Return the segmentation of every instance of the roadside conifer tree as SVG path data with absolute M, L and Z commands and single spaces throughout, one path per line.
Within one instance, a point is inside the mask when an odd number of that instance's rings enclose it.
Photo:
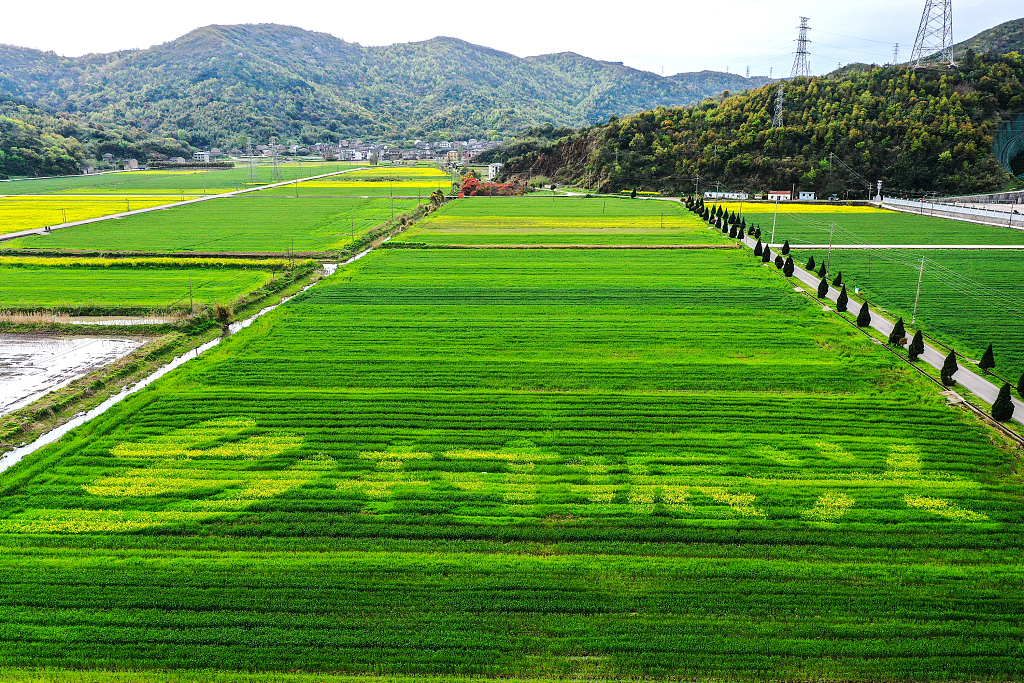
M 760 227 L 757 227 L 754 234 L 755 238 L 760 239 L 761 235 L 761 231 Z
M 637 194 L 637 191 L 634 187 L 631 192 L 631 198 L 636 198 Z
M 794 273 L 795 269 L 795 265 L 792 256 L 787 256 L 783 268 L 783 272 L 786 277 L 791 277 Z
M 860 327 L 868 327 L 871 323 L 871 317 L 868 303 L 866 300 L 861 307 L 856 320 L 856 324 Z
M 777 269 L 781 269 L 784 265 L 784 261 L 781 255 L 776 255 L 774 259 L 774 263 Z
M 747 229 L 747 225 L 745 220 L 746 219 L 741 217 L 740 220 L 740 230 L 745 233 Z
M 836 310 L 839 312 L 846 312 L 848 307 L 848 301 L 849 301 L 845 285 L 841 285 L 841 290 L 837 298 Z
M 986 373 L 995 367 L 993 347 L 991 343 L 990 343 L 980 359 L 979 368 Z
M 827 275 L 826 264 L 823 262 L 818 270 L 818 275 L 823 278 Z
M 1011 388 L 1008 383 L 1004 383 L 1000 389 L 997 397 L 992 407 L 992 418 L 998 421 L 1007 421 L 1012 417 L 1014 410 L 1014 406 L 1012 401 Z
M 902 317 L 899 318 L 889 336 L 888 343 L 895 346 L 901 346 L 901 340 L 906 337 L 906 331 Z
M 765 245 L 762 254 L 762 263 L 768 263 L 771 259 L 771 253 L 769 245 Z
M 763 247 L 761 242 L 762 241 L 758 240 L 754 248 L 754 256 L 761 256 L 763 251 Z M 1022 375 L 1022 383 L 1024 383 L 1024 375 Z M 1024 386 L 1024 384 L 1021 385 Z
M 755 231 L 755 227 L 752 224 L 747 227 L 747 231 L 746 231 L 748 235 L 753 236 Z
M 956 386 L 956 380 L 952 377 L 958 370 L 958 363 L 957 365 L 955 350 L 951 350 L 946 358 L 940 371 L 940 379 L 945 386 Z
M 817 288 L 817 297 L 820 299 L 825 299 L 827 296 L 829 288 L 828 282 L 825 278 L 821 278 Z
M 721 218 L 723 216 L 724 212 L 721 205 L 717 205 L 717 217 Z
M 842 275 L 841 270 L 834 279 L 832 283 L 833 286 L 838 287 L 842 285 Z
M 813 254 L 809 259 L 806 265 L 806 270 L 813 273 L 816 268 L 816 263 Z
M 791 252 L 790 251 L 791 248 L 787 238 L 785 241 L 783 246 L 781 252 L 783 255 L 787 255 Z
M 909 346 L 909 361 L 916 361 L 918 358 L 924 351 L 923 332 L 919 329 L 915 334 Z
M 721 227 L 721 231 L 724 233 L 728 233 L 730 228 L 730 227 L 727 222 L 723 221 Z
M 731 225 L 729 231 L 729 237 L 732 238 L 736 238 L 737 234 L 737 230 L 735 225 Z
M 1023 373 L 1018 381 L 1017 386 L 1018 393 L 1024 398 L 1024 373 Z

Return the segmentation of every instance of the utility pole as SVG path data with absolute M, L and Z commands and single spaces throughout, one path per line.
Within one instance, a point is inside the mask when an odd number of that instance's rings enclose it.
M 777 196 L 775 204 L 775 210 L 773 219 L 772 236 L 770 242 L 772 244 L 774 244 L 775 231 L 777 219 L 778 207 L 779 203 L 779 199 Z
M 828 251 L 826 266 L 826 272 L 829 272 L 831 252 L 833 241 L 833 237 L 835 225 L 834 222 L 830 222 L 830 237 Z
M 952 0 L 926 0 L 910 60 L 914 68 L 921 68 L 925 60 L 932 57 L 937 57 L 939 61 L 944 62 L 950 66 L 954 66 L 952 50 Z
M 919 299 L 922 281 L 923 277 L 923 273 L 925 258 L 926 257 L 922 256 L 921 263 L 919 271 L 919 279 L 917 287 L 917 291 L 912 319 L 912 324 L 916 323 L 916 314 L 918 306 Z
M 66 212 L 64 208 L 61 208 L 62 215 L 63 219 L 62 223 L 67 223 Z

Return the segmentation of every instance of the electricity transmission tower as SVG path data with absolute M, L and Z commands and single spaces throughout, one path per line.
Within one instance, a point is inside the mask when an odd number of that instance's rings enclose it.
M 910 61 L 915 68 L 921 67 L 926 59 L 933 57 L 952 66 L 954 65 L 952 51 L 952 0 L 925 0 L 925 4 L 917 35 L 911 55 Z
M 278 145 L 278 139 L 275 137 L 270 137 L 270 144 L 272 152 L 271 156 L 272 164 L 272 182 L 282 182 L 282 175 L 279 160 L 277 147 Z
M 899 45 L 900 44 L 896 43 L 893 50 L 892 65 L 898 65 L 899 61 L 898 62 L 899 54 Z
M 257 169 L 253 153 L 253 146 L 250 140 L 247 144 L 248 168 L 248 183 L 253 185 L 258 183 L 258 178 Z
M 782 127 L 783 123 L 784 93 L 784 81 L 780 81 L 777 90 L 775 108 L 772 124 L 772 129 Z
M 809 59 L 808 43 L 811 42 L 807 36 L 807 32 L 811 29 L 808 25 L 809 17 L 800 17 L 800 21 L 799 32 L 797 42 L 797 48 L 791 73 L 791 78 L 809 78 L 811 74 Z

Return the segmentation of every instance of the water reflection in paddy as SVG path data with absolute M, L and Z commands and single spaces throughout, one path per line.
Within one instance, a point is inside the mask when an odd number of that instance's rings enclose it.
M 49 392 L 61 388 L 84 374 L 122 358 L 143 344 L 144 339 L 119 339 L 88 337 L 75 337 L 65 338 L 39 334 L 0 334 L 0 415 L 7 414 L 36 400 Z

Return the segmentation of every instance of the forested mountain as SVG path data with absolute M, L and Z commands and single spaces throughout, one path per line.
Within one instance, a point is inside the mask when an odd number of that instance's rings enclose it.
M 830 164 L 832 154 L 870 182 L 881 179 L 888 191 L 956 193 L 987 190 L 1014 184 L 1015 178 L 999 166 L 992 151 L 993 136 L 1001 123 L 1024 110 L 1024 58 L 1015 53 L 1001 56 L 967 54 L 957 69 L 910 69 L 892 66 L 786 82 L 784 126 L 772 129 L 776 87 L 770 86 L 684 108 L 660 108 L 621 118 L 573 134 L 551 145 L 508 161 L 507 174 L 539 173 L 607 190 L 635 188 L 690 192 L 698 172 L 705 182 L 722 182 L 726 188 L 759 191 L 797 187 L 824 195 L 854 189 L 856 196 L 867 197 L 867 189 L 837 162 Z
M 977 54 L 985 53 L 996 54 L 1005 54 L 1013 51 L 1024 52 L 1024 18 L 1009 21 L 982 32 L 969 39 L 953 45 L 954 59 L 960 59 L 970 50 Z
M 85 122 L 71 114 L 49 112 L 26 103 L 0 100 L 0 178 L 28 175 L 42 176 L 78 173 L 80 164 L 89 163 L 109 152 L 117 158 L 137 158 L 144 161 L 151 153 L 161 153 L 169 156 L 189 154 L 187 146 L 175 139 L 161 139 L 153 137 L 143 131 L 120 126 L 107 126 Z
M 0 45 L 0 91 L 55 110 L 81 113 L 97 123 L 124 124 L 160 134 L 179 135 L 199 146 L 232 147 L 241 133 L 265 141 L 272 135 L 305 143 L 352 137 L 392 140 L 501 137 L 536 125 L 579 126 L 658 106 L 680 106 L 724 90 L 740 90 L 761 85 L 768 79 L 711 72 L 666 77 L 569 53 L 523 58 L 451 38 L 368 48 L 327 35 L 291 27 L 266 24 L 204 27 L 166 44 L 146 49 L 68 58 L 25 48 Z

